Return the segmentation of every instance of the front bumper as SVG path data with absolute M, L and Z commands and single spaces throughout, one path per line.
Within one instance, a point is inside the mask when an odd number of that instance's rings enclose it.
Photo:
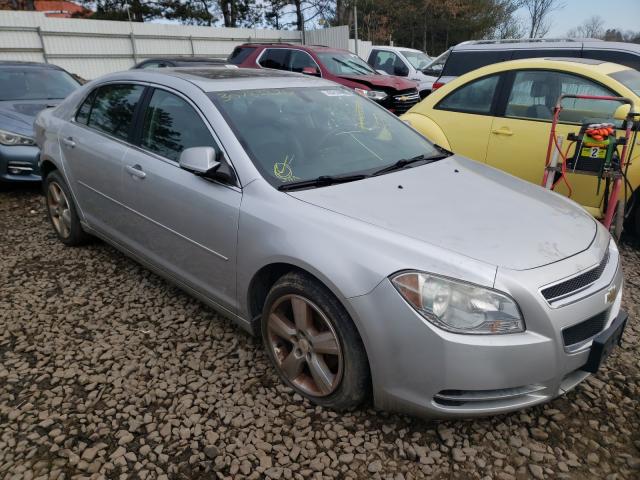
M 0 182 L 40 182 L 41 178 L 38 164 L 39 150 L 37 146 L 10 146 L 0 145 Z
M 522 309 L 527 329 L 523 333 L 499 335 L 460 335 L 441 330 L 424 319 L 407 304 L 388 280 L 383 281 L 369 294 L 349 299 L 369 357 L 376 407 L 432 418 L 472 417 L 508 412 L 548 401 L 569 391 L 590 374 L 586 369 L 595 335 L 569 349 L 564 344 L 562 331 L 602 311 L 606 312 L 604 331 L 627 316 L 620 310 L 623 277 L 616 251 L 608 269 L 603 273 L 601 289 L 556 308 L 548 305 L 538 290 L 527 285 L 526 278 L 532 271 L 498 275 L 497 283 L 514 284 L 516 276 L 523 291 L 514 296 Z M 613 302 L 605 305 L 605 295 L 612 285 L 617 293 Z M 575 265 L 586 261 L 579 255 L 568 262 Z M 550 270 L 561 268 L 555 264 Z M 503 289 L 511 293 L 517 289 Z

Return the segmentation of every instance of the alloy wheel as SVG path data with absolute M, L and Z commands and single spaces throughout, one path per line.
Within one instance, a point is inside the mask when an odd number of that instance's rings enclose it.
M 267 322 L 267 331 L 268 345 L 271 349 L 278 369 L 285 378 L 306 395 L 318 397 L 328 396 L 338 388 L 342 377 L 344 361 L 339 339 L 327 316 L 311 301 L 299 295 L 284 295 L 272 305 Z
M 69 237 L 71 232 L 71 214 L 69 202 L 63 190 L 57 182 L 50 182 L 47 191 L 47 204 L 54 227 L 59 236 L 65 239 Z

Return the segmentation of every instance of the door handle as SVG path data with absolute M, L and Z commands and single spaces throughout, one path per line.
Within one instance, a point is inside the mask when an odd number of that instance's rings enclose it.
M 505 127 L 501 127 L 501 128 L 491 130 L 491 133 L 499 135 L 511 136 L 513 133 L 510 129 Z
M 146 177 L 146 172 L 142 171 L 142 167 L 140 165 L 136 164 L 137 165 L 129 165 L 125 166 L 125 170 L 131 175 L 136 178 L 143 179 Z
M 62 138 L 62 143 L 70 148 L 74 148 L 76 145 L 76 144 L 72 137 L 65 137 L 67 138 Z

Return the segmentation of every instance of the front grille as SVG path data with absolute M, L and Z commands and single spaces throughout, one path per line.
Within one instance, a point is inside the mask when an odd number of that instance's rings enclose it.
M 609 258 L 609 251 L 608 248 L 605 254 L 599 265 L 594 268 L 561 283 L 545 288 L 541 292 L 545 299 L 551 302 L 552 301 L 568 295 L 584 288 L 590 285 L 599 279 L 607 265 Z
M 567 347 L 583 342 L 593 337 L 602 331 L 605 327 L 608 315 L 608 310 L 606 310 L 584 321 L 563 330 L 562 332 L 564 345 Z
M 391 109 L 398 115 L 402 115 L 415 105 L 420 101 L 420 96 L 416 90 L 410 90 L 410 91 L 399 94 L 393 96 Z

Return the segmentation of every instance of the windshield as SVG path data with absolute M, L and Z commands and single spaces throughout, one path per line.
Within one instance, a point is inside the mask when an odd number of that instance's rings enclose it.
M 431 63 L 433 59 L 425 54 L 419 51 L 401 50 L 400 52 L 415 69 L 421 70 Z
M 424 68 L 425 72 L 431 75 L 436 76 L 440 75 L 447 60 L 451 50 L 447 50 L 435 59 Z
M 372 173 L 401 159 L 407 159 L 421 155 L 433 156 L 439 153 L 432 144 L 397 118 L 373 102 L 343 87 L 329 87 L 320 88 L 298 88 L 213 92 L 208 94 L 225 117 L 239 140 L 256 166 L 267 180 L 276 187 L 292 182 L 314 179 L 321 176 L 340 176 Z
M 67 73 L 61 70 L 37 68 L 4 68 L 0 70 L 0 101 L 32 100 L 62 99 L 79 87 L 79 83 L 75 80 Z
M 632 69 L 624 70 L 609 74 L 609 76 L 623 84 L 624 86 L 633 91 L 636 95 L 640 96 L 640 72 L 636 70 Z
M 335 75 L 373 75 L 378 74 L 370 66 L 356 55 L 346 52 L 334 51 L 336 52 L 323 52 L 317 53 L 317 55 L 328 70 Z

